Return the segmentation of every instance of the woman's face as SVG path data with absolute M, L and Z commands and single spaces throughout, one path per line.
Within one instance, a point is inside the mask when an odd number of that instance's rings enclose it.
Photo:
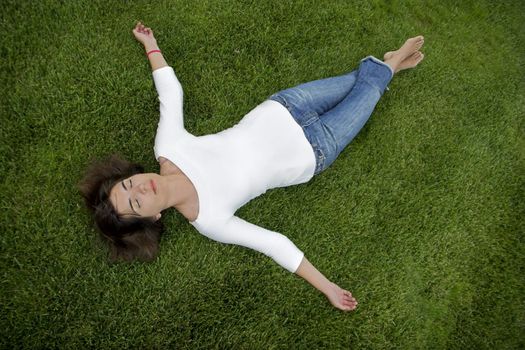
M 160 216 L 160 212 L 164 209 L 163 204 L 165 202 L 163 194 L 158 192 L 158 183 L 162 182 L 161 175 L 154 173 L 147 173 L 143 174 L 137 174 L 127 178 L 115 184 L 110 193 L 110 200 L 119 215 L 124 217 L 128 216 L 151 217 L 157 220 Z

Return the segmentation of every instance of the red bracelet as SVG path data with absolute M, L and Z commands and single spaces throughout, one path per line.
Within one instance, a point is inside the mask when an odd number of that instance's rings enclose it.
M 147 51 L 147 55 L 149 58 L 149 54 L 156 52 L 162 53 L 161 52 L 161 51 L 157 49 L 153 50 L 152 50 L 148 52 Z

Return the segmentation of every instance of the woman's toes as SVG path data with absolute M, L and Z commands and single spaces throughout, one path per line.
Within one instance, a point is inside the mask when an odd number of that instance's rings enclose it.
M 423 59 L 424 55 L 423 53 L 419 52 L 417 52 L 414 57 L 414 60 L 416 65 Z

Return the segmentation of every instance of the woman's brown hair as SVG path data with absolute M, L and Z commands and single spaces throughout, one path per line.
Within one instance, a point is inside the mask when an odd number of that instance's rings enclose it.
M 129 162 L 117 155 L 112 155 L 105 159 L 91 162 L 83 179 L 79 184 L 79 188 L 87 206 L 93 215 L 96 225 L 100 231 L 104 240 L 108 243 L 111 251 L 110 260 L 114 262 L 121 260 L 129 262 L 134 260 L 151 261 L 155 259 L 158 254 L 160 237 L 164 228 L 160 220 L 154 220 L 150 218 L 138 218 L 134 217 L 124 218 L 119 216 L 110 200 L 110 192 L 115 184 L 133 175 L 144 172 L 144 168 L 138 164 Z

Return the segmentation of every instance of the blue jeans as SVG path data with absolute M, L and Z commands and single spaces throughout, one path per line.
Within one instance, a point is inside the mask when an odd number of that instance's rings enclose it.
M 393 76 L 393 71 L 388 65 L 374 57 L 369 56 L 362 60 L 358 69 L 344 75 L 309 82 L 273 94 L 268 98 L 278 102 L 285 106 L 303 130 L 314 151 L 316 158 L 315 176 L 330 166 L 342 151 L 360 131 L 372 113 L 376 105 Z

